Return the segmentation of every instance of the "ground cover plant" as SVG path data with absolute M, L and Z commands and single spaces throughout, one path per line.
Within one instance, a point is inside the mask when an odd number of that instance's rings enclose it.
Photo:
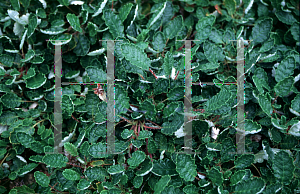
M 1 0 L 0 7 L 0 193 L 97 193 L 190 194 L 203 193 L 218 194 L 241 193 L 250 194 L 299 193 L 300 165 L 300 113 L 299 0 L 249 0 L 243 1 L 175 0 L 171 1 L 159 0 L 83 0 Z M 98 40 L 114 40 L 115 124 L 115 150 L 119 154 L 106 154 L 107 134 L 106 124 L 107 88 L 106 84 L 76 84 L 62 85 L 62 153 L 55 153 L 54 124 L 54 108 L 55 84 L 54 65 L 55 45 L 61 44 L 62 69 L 60 81 L 78 83 L 107 82 L 107 42 Z M 245 154 L 236 154 L 237 108 L 237 85 L 224 83 L 237 83 L 237 44 L 234 40 L 244 40 L 245 101 Z M 195 154 L 183 154 L 185 130 L 184 121 L 185 67 L 185 42 L 176 40 L 192 40 L 191 58 L 192 82 L 215 82 L 211 85 L 192 85 L 192 113 L 189 118 L 192 125 L 192 150 Z M 53 40 L 65 40 L 59 44 Z

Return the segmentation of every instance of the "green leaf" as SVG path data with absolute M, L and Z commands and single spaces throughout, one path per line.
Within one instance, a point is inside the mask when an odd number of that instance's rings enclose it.
M 166 39 L 164 33 L 160 32 L 162 31 L 157 31 L 159 32 L 156 32 L 153 38 L 152 44 L 154 49 L 159 52 L 162 52 L 164 49 L 166 45 L 165 42 L 166 44 Z M 165 57 L 166 59 L 166 54 Z M 172 58 L 173 60 L 173 57 Z
M 168 51 L 165 55 L 163 66 L 162 66 L 164 70 L 166 76 L 170 76 L 172 71 L 172 67 L 174 67 L 175 63 L 175 61 L 171 52 Z
M 98 5 L 96 9 L 98 8 L 97 12 L 96 10 L 95 12 L 92 16 L 92 17 L 96 17 L 97 16 L 101 13 L 102 13 L 103 9 L 104 9 L 106 4 L 108 0 L 104 0 L 101 4 Z
M 294 136 L 299 137 L 300 135 L 300 120 L 299 122 L 292 125 L 288 132 L 288 134 L 290 134 Z
M 253 40 L 255 44 L 256 45 L 260 43 L 262 43 L 266 41 L 269 37 L 270 32 L 272 28 L 273 22 L 274 21 L 270 18 L 266 18 L 266 19 L 261 20 L 257 23 L 255 25 L 252 30 L 252 34 Z
M 90 146 L 88 150 L 89 154 L 96 158 L 103 158 L 108 157 L 108 154 L 106 154 L 106 147 L 103 143 L 99 142 L 100 143 L 95 143 L 91 145 Z
M 132 155 L 132 157 L 127 160 L 128 164 L 133 168 L 137 167 L 137 166 L 145 160 L 146 156 L 146 154 L 144 152 L 140 151 L 135 151 Z
M 175 112 L 174 119 L 173 118 L 172 122 L 164 122 L 162 125 L 162 127 L 161 132 L 166 135 L 171 135 L 175 132 L 181 128 L 184 122 L 184 115 L 176 113 Z
M 91 182 L 85 179 L 81 179 L 77 185 L 77 189 L 82 190 L 84 190 L 88 188 L 91 184 Z
M 13 65 L 14 59 L 11 55 L 3 54 L 1 54 L 0 57 L 0 64 L 1 62 L 4 66 L 11 67 Z
M 121 136 L 123 139 L 127 139 L 133 135 L 134 132 L 135 131 L 126 129 L 122 131 Z
M 136 176 L 133 180 L 133 184 L 135 188 L 140 188 L 143 182 L 143 177 L 141 176 Z
M 223 182 L 223 176 L 219 169 L 215 167 L 214 167 L 212 168 L 211 168 L 207 175 L 210 180 L 211 178 L 212 183 L 213 183 L 218 186 L 221 186 Z
M 275 14 L 279 20 L 280 21 L 285 24 L 290 25 L 295 24 L 293 23 L 297 22 L 296 18 L 291 14 L 293 13 L 289 13 L 281 10 L 281 9 L 277 9 L 279 10 L 276 10 Z
M 65 113 L 69 116 L 71 116 L 74 111 L 74 107 L 73 102 L 69 96 L 67 95 L 63 95 L 62 98 L 62 102 L 63 102 L 61 106 L 61 108 L 63 112 L 64 113 Z
M 271 129 L 270 129 L 268 133 L 272 141 L 276 142 L 274 143 L 279 143 L 282 139 L 280 133 L 277 129 L 273 128 Z M 289 131 L 290 133 L 290 130 Z
M 274 39 L 270 39 L 268 40 L 264 43 L 263 44 L 259 51 L 261 53 L 262 53 L 266 52 L 270 50 L 274 47 L 275 41 Z
M 80 36 L 74 36 L 75 38 L 76 46 L 73 51 L 77 56 L 83 56 L 87 55 L 87 54 L 89 51 L 90 47 L 90 43 L 88 39 L 85 35 L 81 34 L 78 35 Z
M 234 0 L 225 0 L 224 3 L 225 7 L 227 10 L 229 15 L 233 15 L 235 11 L 236 7 L 236 1 Z
M 298 95 L 292 100 L 291 104 L 291 108 L 292 110 L 297 112 L 300 113 L 300 94 L 296 94 Z
M 294 74 L 294 71 L 296 63 L 295 58 L 292 56 L 288 56 L 280 63 L 275 71 L 275 80 L 278 82 L 282 81 L 285 78 Z
M 150 131 L 146 131 L 144 130 L 140 132 L 138 138 L 140 140 L 147 139 L 145 138 L 149 138 L 154 134 Z
M 35 69 L 31 67 L 28 69 L 28 70 L 26 75 L 23 75 L 24 80 L 25 79 L 28 79 L 35 76 L 36 74 Z
M 34 176 L 37 183 L 43 187 L 49 187 L 50 181 L 49 177 L 45 174 L 41 172 L 37 171 L 34 173 Z
M 134 65 L 144 70 L 148 70 L 150 66 L 151 62 L 149 58 L 147 56 L 145 52 L 135 45 L 133 44 L 123 44 L 121 45 L 122 53 L 126 59 L 127 60 L 133 65 Z
M 10 108 L 15 108 L 20 106 L 21 104 L 22 98 L 18 97 L 15 93 L 7 93 L 3 95 L 0 100 L 1 100 L 1 101 L 5 107 Z
M 22 35 L 22 37 L 19 47 L 20 50 L 24 48 L 23 47 L 25 40 L 28 30 L 29 29 L 24 29 L 26 30 L 21 33 Z
M 173 102 L 169 104 L 164 108 L 163 112 L 163 116 L 164 114 L 163 118 L 167 118 L 175 113 L 176 111 L 179 107 L 179 102 Z
M 234 191 L 235 189 L 235 193 L 247 194 L 260 193 L 264 190 L 265 186 L 265 184 L 262 178 L 252 178 L 254 179 L 249 179 L 245 181 L 243 181 L 236 185 Z
M 20 9 L 20 5 L 19 0 L 10 0 L 12 7 L 13 5 L 14 10 L 19 11 Z
M 179 100 L 183 98 L 184 98 L 184 93 L 185 95 L 184 88 L 185 87 L 174 87 L 174 88 L 170 90 L 167 94 L 168 100 L 173 101 Z
M 215 43 L 218 44 L 223 44 L 222 37 L 222 33 L 221 31 L 216 29 L 217 28 L 212 28 L 211 32 L 209 36 L 209 39 Z
M 47 79 L 43 73 L 40 73 L 28 79 L 26 79 L 26 87 L 30 89 L 35 89 L 39 88 L 45 84 L 47 80 Z
M 7 111 L 5 112 L 3 112 L 0 117 L 0 124 L 5 125 L 10 125 L 14 123 L 17 119 L 18 116 L 17 116 L 15 112 Z
M 215 22 L 216 18 L 215 15 L 211 15 L 204 17 L 199 20 L 196 26 L 196 29 L 197 31 L 202 29 L 208 25 L 212 26 Z
M 64 177 L 68 180 L 80 180 L 81 178 L 80 174 L 77 172 L 71 169 L 65 169 L 62 173 Z
M 274 158 L 272 167 L 274 175 L 279 181 L 282 185 L 289 185 L 294 175 L 293 175 L 295 168 L 295 167 L 293 163 L 293 159 L 287 152 L 283 151 L 279 151 L 275 156 Z
M 183 20 L 183 19 L 182 15 L 180 15 L 176 17 L 165 27 L 163 32 L 164 32 L 166 38 L 168 39 L 172 39 L 180 32 L 184 25 Z
M 299 22 L 295 22 L 295 24 L 294 22 L 290 29 L 292 35 L 294 39 L 298 42 L 300 41 L 299 35 L 300 31 Z
M 36 163 L 28 163 L 30 164 L 26 165 L 22 168 L 20 170 L 18 173 L 19 177 L 20 176 L 24 175 L 30 172 L 38 166 L 38 164 Z
M 240 170 L 236 172 L 231 176 L 230 181 L 231 182 L 230 186 L 233 186 L 241 182 L 246 176 L 246 171 L 244 170 Z
M 158 176 L 162 176 L 167 175 L 173 176 L 178 175 L 177 171 L 176 170 L 176 165 L 169 159 L 167 158 L 163 160 L 154 160 L 153 166 L 152 173 Z
M 118 37 L 124 37 L 124 27 L 122 23 L 122 21 L 119 17 L 119 15 L 115 15 L 112 11 L 108 10 L 110 11 L 105 11 L 103 15 L 104 15 L 105 24 L 108 26 L 110 32 L 113 36 L 114 39 Z
M 164 175 L 166 176 L 162 176 L 159 181 L 155 184 L 154 190 L 154 194 L 160 194 L 165 188 L 168 184 L 170 182 L 171 178 L 169 175 Z
M 102 83 L 107 81 L 107 76 L 105 72 L 103 70 L 93 66 L 90 66 L 86 68 L 87 73 L 91 80 L 91 81 L 98 82 Z
M 263 69 L 259 67 L 259 68 L 256 69 L 254 74 L 255 74 L 252 78 L 254 83 L 257 88 L 259 92 L 263 94 L 264 92 L 263 87 L 267 89 L 269 92 L 271 89 L 268 84 L 268 79 L 267 74 Z
M 75 31 L 80 31 L 78 32 L 82 33 L 82 30 L 80 26 L 79 18 L 74 14 L 68 13 L 66 17 L 68 21 L 72 27 Z
M 65 151 L 67 151 L 69 153 L 73 156 L 78 156 L 77 148 L 71 143 L 67 142 L 65 144 L 64 142 L 64 147 Z
M 148 174 L 152 171 L 153 167 L 153 162 L 150 162 L 152 161 L 148 158 L 150 157 L 146 158 L 144 162 L 141 163 L 141 167 L 139 171 L 136 172 L 136 175 L 139 176 L 144 176 Z
M 108 176 L 109 176 L 105 169 L 102 167 L 88 167 L 88 168 L 84 173 L 89 180 L 90 181 L 92 181 L 97 180 L 102 182 L 103 180 L 104 182 L 105 177 Z
M 197 166 L 195 164 L 195 160 L 192 159 L 190 155 L 182 154 L 177 154 L 176 159 L 176 170 L 181 178 L 182 178 L 186 181 L 193 181 L 197 175 L 197 169 L 196 171 Z
M 36 15 L 31 13 L 29 16 L 29 20 L 28 29 L 27 36 L 28 38 L 31 37 L 31 36 L 34 32 L 37 26 L 38 22 Z
M 253 162 L 254 164 L 254 158 L 255 158 L 253 154 L 245 154 L 243 155 L 242 155 L 239 157 L 234 161 L 235 167 L 236 168 L 244 168 L 249 167 Z
M 182 194 L 184 193 L 180 190 L 176 188 L 172 185 L 168 186 L 160 193 L 163 194 L 171 194 L 169 193 L 176 194 Z M 172 181 L 171 179 L 170 184 Z
M 34 141 L 34 138 L 28 134 L 23 132 L 18 132 L 17 134 L 17 138 L 18 142 L 20 142 L 24 147 L 29 148 L 31 143 Z
M 66 166 L 67 162 L 69 161 L 67 157 L 61 154 L 46 154 L 43 158 L 43 162 L 51 167 L 57 168 L 61 168 Z
M 278 96 L 283 97 L 287 95 L 288 95 L 292 88 L 294 83 L 294 78 L 292 76 L 288 76 L 290 77 L 287 77 L 282 80 L 275 85 L 274 90 Z
M 133 6 L 133 4 L 131 3 L 127 3 L 123 5 L 122 5 L 118 12 L 119 12 L 119 17 L 123 23 L 125 21 Z
M 271 101 L 269 100 L 268 99 L 266 95 L 260 94 L 259 93 L 258 100 L 259 104 L 263 111 L 264 111 L 270 118 L 273 111 L 272 104 L 271 106 Z
M 204 49 L 204 53 L 208 61 L 212 63 L 217 63 L 219 61 L 223 61 L 225 57 L 223 53 L 223 52 L 222 48 L 215 44 L 213 44 L 208 41 L 207 40 L 204 44 L 203 49 Z
M 65 74 L 65 78 L 68 79 L 72 79 L 78 77 L 80 73 L 80 70 L 76 70 L 72 71 L 69 71 L 69 72 Z
M 227 89 L 224 87 L 222 87 L 220 92 L 216 95 L 211 98 L 206 102 L 206 106 L 205 110 L 207 111 L 211 111 L 216 110 L 220 108 L 228 102 L 231 97 L 232 93 Z
M 196 39 L 200 40 L 204 40 L 208 38 L 209 37 L 211 32 L 212 26 L 214 23 L 216 19 L 217 18 L 213 15 L 209 15 L 209 16 L 204 17 L 200 19 L 196 25 L 196 29 L 197 33 L 196 35 Z M 196 43 L 199 42 L 198 40 Z
M 141 107 L 139 107 L 141 111 L 145 111 L 144 114 L 146 118 L 154 119 L 156 116 L 157 112 L 155 106 L 151 100 L 149 99 L 148 99 L 144 101 L 143 102 L 140 106 Z
M 123 165 L 119 164 L 115 165 L 110 166 L 110 167 L 107 171 L 108 173 L 112 175 L 121 173 L 125 171 L 125 169 Z

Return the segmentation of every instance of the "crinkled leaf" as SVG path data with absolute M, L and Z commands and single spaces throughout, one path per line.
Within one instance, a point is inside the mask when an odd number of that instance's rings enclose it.
M 160 32 L 162 31 L 157 31 L 159 32 L 156 32 L 153 38 L 152 44 L 154 49 L 159 52 L 162 52 L 164 49 L 166 45 L 165 42 L 166 44 L 166 39 L 164 33 Z M 166 58 L 166 55 L 165 56 Z
M 268 99 L 265 95 L 261 94 L 259 94 L 258 99 L 259 104 L 263 111 L 269 116 L 271 116 L 271 115 L 273 111 L 272 104 L 271 106 L 271 101 L 269 100 Z
M 97 167 L 91 167 L 87 168 L 87 169 L 84 173 L 86 177 L 87 177 L 89 181 L 97 180 L 102 182 L 103 180 L 104 182 L 105 177 L 109 175 L 108 174 L 104 168 L 103 167 L 99 167 L 95 166 Z
M 294 83 L 294 78 L 292 76 L 288 76 L 290 77 L 287 77 L 282 80 L 275 85 L 274 89 L 276 93 L 276 95 L 281 96 L 279 97 L 283 97 L 287 95 L 288 95 L 291 90 Z
M 49 177 L 45 174 L 41 172 L 37 171 L 34 173 L 34 176 L 37 183 L 43 187 L 48 187 L 50 183 L 50 181 Z
M 46 154 L 43 158 L 43 162 L 52 167 L 56 168 L 60 168 L 65 167 L 67 162 L 69 161 L 67 157 L 61 154 Z
M 39 88 L 45 84 L 47 80 L 47 79 L 43 73 L 38 73 L 40 74 L 37 74 L 34 76 L 28 79 L 26 79 L 26 87 L 30 89 L 35 89 Z
M 127 160 L 128 164 L 132 167 L 136 167 L 137 166 L 145 160 L 146 156 L 144 152 L 140 151 L 135 151 L 132 155 L 132 157 Z
M 197 175 L 196 165 L 195 164 L 195 160 L 192 159 L 190 155 L 182 154 L 177 154 L 176 159 L 176 170 L 181 178 L 182 178 L 186 181 L 193 181 Z
M 113 36 L 114 39 L 119 36 L 120 37 L 124 37 L 124 27 L 122 23 L 122 21 L 119 17 L 119 15 L 115 15 L 112 11 L 108 10 L 109 11 L 105 11 L 103 15 L 104 15 L 105 24 L 108 26 L 109 30 Z
M 225 0 L 224 3 L 225 7 L 227 10 L 229 14 L 230 15 L 234 14 L 236 7 L 236 1 L 234 0 Z
M 1 98 L 1 101 L 5 107 L 10 108 L 15 108 L 20 106 L 21 104 L 22 98 L 18 97 L 18 95 L 14 93 L 8 93 L 4 94 Z
M 258 193 L 262 192 L 265 187 L 265 184 L 262 178 L 252 178 L 254 179 L 249 179 L 245 181 L 240 182 L 240 183 L 235 186 L 235 193 L 248 194 Z
M 97 82 L 106 82 L 107 78 L 106 74 L 103 70 L 96 67 L 87 67 L 86 70 L 88 74 L 88 75 L 92 81 Z
M 100 143 L 95 143 L 91 145 L 90 146 L 88 150 L 89 154 L 96 158 L 104 158 L 108 156 L 108 154 L 106 152 L 106 145 L 102 144 L 104 143 L 98 142 Z
M 273 20 L 271 18 L 267 18 L 262 20 L 261 20 L 257 23 L 255 25 L 252 30 L 252 34 L 253 40 L 254 41 L 256 45 L 260 43 L 262 43 L 268 39 L 269 35 L 270 32 L 273 24 Z
M 249 167 L 253 162 L 254 164 L 254 155 L 252 154 L 245 154 L 243 155 L 242 155 L 235 160 L 234 163 L 236 168 L 244 168 Z
M 214 167 L 212 168 L 211 168 L 207 175 L 210 180 L 211 178 L 212 183 L 216 184 L 217 186 L 221 186 L 223 182 L 223 178 L 222 174 L 218 168 Z
M 73 156 L 77 156 L 78 154 L 77 149 L 72 143 L 68 142 L 66 143 L 64 143 L 64 147 L 65 151 L 66 151 L 72 155 Z
M 79 18 L 74 14 L 68 13 L 66 17 L 68 21 L 72 27 L 75 31 L 78 31 L 82 33 L 82 30 L 80 26 Z
M 177 35 L 180 30 L 181 32 L 181 30 L 184 25 L 183 24 L 183 17 L 180 15 L 176 17 L 165 27 L 163 32 L 164 32 L 166 38 L 168 39 L 172 39 Z
M 31 36 L 34 32 L 38 24 L 38 22 L 37 18 L 35 14 L 30 14 L 29 19 L 28 29 L 27 36 L 30 37 L 31 37 Z
M 75 36 L 76 47 L 74 48 L 73 52 L 78 56 L 85 56 L 89 51 L 90 47 L 90 43 L 88 39 L 85 35 L 81 34 L 78 35 L 80 36 Z
M 288 153 L 284 151 L 280 151 L 275 155 L 272 167 L 274 175 L 279 181 L 282 185 L 289 185 L 292 178 L 293 178 L 293 174 L 295 169 L 295 167 L 293 163 L 293 159 Z
M 278 82 L 282 81 L 285 78 L 289 76 L 293 75 L 296 63 L 295 60 L 295 58 L 291 56 L 289 56 L 283 60 L 278 66 L 275 72 L 275 80 Z
M 133 44 L 123 44 L 121 45 L 122 53 L 126 59 L 127 60 L 133 65 L 134 65 L 144 70 L 149 69 L 150 65 L 150 60 L 147 56 L 145 52 L 135 45 Z
M 155 160 L 153 164 L 153 166 L 152 173 L 158 176 L 162 176 L 167 175 L 173 176 L 178 175 L 177 171 L 176 170 L 176 165 L 169 159 L 167 158 L 163 160 Z
M 287 24 L 288 25 L 292 25 L 294 23 L 298 21 L 295 18 L 292 13 L 290 13 L 280 10 L 282 9 L 277 9 L 279 10 L 276 10 L 275 14 L 279 20 L 283 23 Z
M 107 171 L 108 173 L 112 175 L 121 173 L 125 171 L 125 169 L 123 165 L 119 164 L 115 165 L 112 165 Z
M 65 169 L 62 173 L 64 177 L 68 180 L 80 180 L 81 178 L 80 174 L 77 172 L 71 169 Z
M 134 187 L 136 188 L 140 188 L 143 182 L 143 177 L 141 176 L 136 176 L 135 178 L 134 176 L 133 183 Z
M 155 184 L 154 191 L 155 194 L 160 194 L 165 188 L 168 184 L 170 182 L 171 178 L 169 175 L 164 175 L 166 176 L 162 176 L 159 181 Z

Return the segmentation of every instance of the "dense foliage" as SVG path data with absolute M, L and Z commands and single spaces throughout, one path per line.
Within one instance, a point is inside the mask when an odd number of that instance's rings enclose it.
M 248 0 L 244 1 L 230 0 L 221 1 L 197 0 L 134 0 L 90 0 L 1 0 L 0 5 L 0 135 L 0 193 L 102 193 L 135 193 L 176 194 L 217 193 L 221 194 L 236 193 L 254 194 L 259 193 L 300 193 L 300 121 L 299 0 Z M 120 154 L 103 154 L 106 150 L 106 85 L 102 84 L 104 91 L 97 92 L 97 85 L 62 85 L 62 138 L 63 153 L 50 154 L 54 151 L 54 93 L 55 89 L 54 62 L 55 42 L 62 39 L 62 82 L 106 82 L 107 42 L 98 40 L 124 40 L 115 42 L 115 151 Z M 237 102 L 237 85 L 216 84 L 237 81 L 237 46 L 236 39 L 245 41 L 245 73 L 245 154 L 236 154 Z M 177 154 L 184 151 L 185 46 L 182 40 L 193 40 L 192 45 L 192 82 L 216 82 L 212 85 L 192 85 L 193 113 L 191 119 L 193 131 L 192 149 L 197 154 Z

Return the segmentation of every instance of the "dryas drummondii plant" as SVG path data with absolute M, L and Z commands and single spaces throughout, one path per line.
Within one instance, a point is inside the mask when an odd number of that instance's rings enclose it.
M 227 0 L 223 1 L 193 0 L 133 0 L 1 0 L 0 7 L 0 193 L 51 193 L 106 194 L 110 193 L 177 194 L 218 193 L 222 194 L 241 193 L 300 193 L 300 163 L 300 118 L 299 2 L 295 0 Z M 237 85 L 228 83 L 237 83 L 237 43 L 232 40 L 244 40 L 244 63 L 245 154 L 236 154 L 237 108 Z M 106 154 L 106 148 L 109 141 L 107 126 L 107 105 L 110 101 L 107 83 L 107 64 L 111 59 L 107 55 L 110 51 L 108 40 L 114 40 L 114 105 L 115 149 L 113 154 Z M 55 153 L 55 116 L 54 112 L 56 76 L 61 76 L 61 83 L 96 83 L 61 85 L 62 143 L 63 153 Z M 193 112 L 189 120 L 185 122 L 185 91 L 186 77 L 185 42 L 180 40 L 198 40 L 191 43 L 192 95 L 191 100 Z M 192 149 L 195 154 L 178 154 L 184 149 L 185 123 L 192 122 Z M 61 45 L 62 75 L 54 74 L 54 48 Z

